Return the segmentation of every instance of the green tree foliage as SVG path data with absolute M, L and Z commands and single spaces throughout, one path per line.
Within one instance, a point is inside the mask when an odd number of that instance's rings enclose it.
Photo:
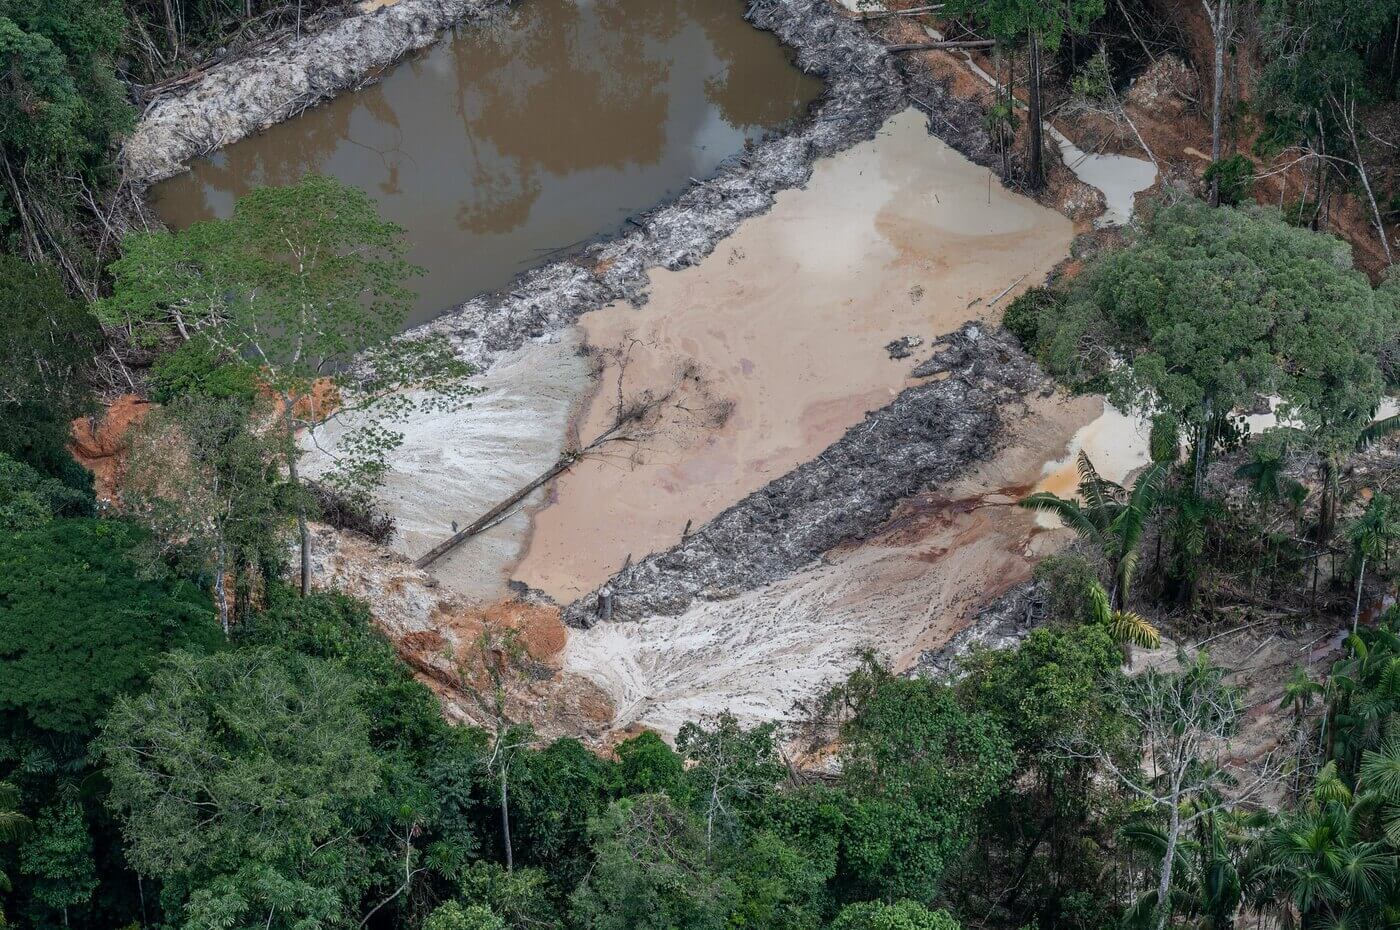
M 69 298 L 56 276 L 46 267 L 34 266 L 14 256 L 0 253 L 0 452 L 76 489 L 91 492 L 92 477 L 74 462 L 67 452 L 70 419 L 89 411 L 88 393 L 93 357 L 101 346 L 102 334 L 96 321 L 81 304 Z
M 1004 312 L 1002 323 L 1029 351 L 1033 351 L 1038 343 L 1039 321 L 1040 316 L 1055 306 L 1059 299 L 1055 291 L 1045 287 L 1034 286 L 1029 288 L 1012 300 Z
M 1107 630 L 1099 624 L 1059 623 L 1036 630 L 1016 648 L 976 651 L 962 662 L 966 675 L 957 688 L 964 703 L 992 715 L 1013 742 L 1017 768 L 999 797 L 988 803 L 978 825 L 976 843 L 956 873 L 947 880 L 948 893 L 981 913 L 977 900 L 996 900 L 994 915 L 999 923 L 1016 926 L 1035 921 L 1054 926 L 1084 927 L 1080 911 L 1089 910 L 1105 921 L 1116 912 L 1116 905 L 1107 897 L 1101 876 L 1112 867 L 1112 827 L 1118 806 L 1109 790 L 1096 778 L 1093 766 L 1065 756 L 1062 744 L 1082 727 L 1105 747 L 1124 743 L 1124 724 L 1105 698 L 1119 680 L 1121 656 Z
M 11 727 L 28 726 L 59 734 L 87 735 L 116 697 L 140 687 L 160 653 L 180 647 L 208 648 L 219 638 L 205 597 L 190 585 L 171 579 L 139 577 L 132 552 L 144 542 L 143 532 L 123 522 L 60 518 L 36 529 L 0 538 L 0 707 L 8 713 Z
M 1245 155 L 1237 154 L 1212 163 L 1207 167 L 1202 180 L 1215 186 L 1220 204 L 1233 206 L 1245 201 L 1251 193 L 1254 182 L 1254 163 Z
M 412 296 L 404 281 L 419 270 L 404 262 L 403 229 L 381 219 L 369 195 L 328 178 L 310 175 L 294 186 L 256 189 L 239 199 L 230 218 L 198 223 L 179 233 L 162 232 L 128 236 L 123 257 L 112 264 L 113 296 L 97 305 L 99 314 L 108 324 L 126 326 L 137 340 L 152 344 L 199 334 L 224 360 L 254 359 L 260 379 L 279 402 L 285 465 L 292 483 L 299 486 L 297 430 L 315 433 L 333 419 L 349 425 L 335 444 L 335 465 L 326 478 L 345 493 L 364 495 L 381 479 L 388 467 L 387 455 L 403 440 L 387 423 L 412 411 L 450 408 L 474 391 L 462 380 L 470 371 L 442 337 L 400 338 Z M 311 564 L 304 505 L 299 510 L 303 594 L 309 592 Z
M 1101 696 L 1117 677 L 1121 658 L 1108 631 L 1099 626 L 1052 626 L 1035 630 L 1015 649 L 974 651 L 961 665 L 966 676 L 958 686 L 967 703 L 994 717 L 1022 759 L 1038 759 L 1057 750 L 1064 737 L 1096 719 L 1107 730 L 1110 718 Z
M 745 729 L 732 714 L 722 713 L 708 727 L 692 722 L 683 726 L 677 736 L 677 749 L 691 765 L 689 773 L 696 785 L 704 815 L 707 846 L 713 844 L 716 827 L 732 821 L 743 807 L 757 804 L 784 773 L 777 760 L 776 725 L 767 724 Z
M 18 789 L 10 782 L 0 781 L 0 843 L 10 843 L 26 835 L 31 822 L 19 809 L 20 797 Z M 8 892 L 12 890 L 12 884 L 7 874 L 0 869 L 0 892 Z M 4 910 L 0 907 L 0 927 L 8 926 Z
M 508 870 L 494 862 L 479 860 L 462 872 L 457 884 L 458 893 L 463 900 L 477 902 L 499 918 L 509 930 L 557 930 L 564 925 L 556 907 L 556 887 L 545 872 L 531 868 L 519 868 Z
M 960 930 L 960 924 L 945 911 L 930 911 L 922 905 L 908 900 L 902 900 L 892 904 L 869 902 L 847 905 L 831 925 L 831 930 Z
M 68 486 L 55 479 L 44 476 L 29 466 L 0 452 L 0 530 L 10 533 L 36 528 L 57 517 L 89 515 L 94 507 L 91 494 Z
M 205 339 L 196 337 L 159 357 L 153 365 L 148 383 L 151 399 L 159 404 L 170 404 L 179 399 L 197 398 L 216 401 L 241 401 L 250 408 L 258 390 L 256 371 L 252 366 L 225 357 Z
M 729 927 L 755 928 L 782 927 L 791 930 L 817 930 L 831 901 L 827 886 L 832 870 L 803 850 L 770 831 L 753 831 L 726 850 L 725 860 L 735 886 L 735 900 L 728 917 Z
M 1170 412 L 1196 440 L 1196 493 L 1225 417 L 1263 396 L 1278 395 L 1280 419 L 1296 421 L 1326 461 L 1357 444 L 1377 408 L 1385 383 L 1376 352 L 1395 339 L 1400 313 L 1394 288 L 1374 288 L 1351 264 L 1348 247 L 1337 239 L 1288 226 L 1275 211 L 1258 208 L 1212 210 L 1197 201 L 1158 206 L 1127 247 L 1100 256 L 1070 287 L 1061 308 L 1038 318 L 1039 356 L 1056 376 L 1077 384 L 1102 384 L 1122 408 Z
M 708 855 L 703 822 L 662 795 L 640 795 L 614 803 L 594 824 L 596 859 L 592 872 L 574 895 L 572 909 L 575 925 L 588 930 L 721 930 L 738 893 L 732 881 L 715 867 Z
M 824 701 L 827 711 L 845 717 L 840 729 L 846 825 L 841 849 L 845 874 L 837 877 L 848 900 L 909 898 L 931 900 L 944 873 L 968 845 L 977 813 L 1002 787 L 1013 766 L 1012 745 L 994 718 L 984 712 L 969 712 L 959 705 L 951 688 L 931 681 L 895 677 L 878 663 L 869 659 Z
M 648 730 L 619 743 L 615 751 L 618 761 L 616 772 L 616 792 L 622 795 L 664 793 L 678 800 L 684 800 L 687 796 L 683 758 L 658 735 Z
M 1400 85 L 1400 64 L 1391 45 L 1400 4 L 1389 0 L 1358 6 L 1339 0 L 1308 2 L 1301 0 L 1268 0 L 1260 5 L 1260 22 L 1265 51 L 1263 72 L 1259 82 L 1260 95 L 1274 129 L 1271 138 L 1288 139 L 1321 131 L 1330 137 L 1338 130 L 1328 102 L 1349 89 L 1366 95 L 1372 100 L 1395 96 Z
M 121 821 L 131 863 L 143 874 L 162 878 L 166 910 L 188 913 L 183 925 L 194 929 L 259 924 L 287 928 L 345 921 L 363 892 L 366 853 L 356 832 L 358 808 L 379 788 L 382 771 L 369 742 L 369 724 L 356 702 L 358 686 L 354 678 L 324 660 L 269 649 L 244 649 L 203 656 L 175 652 L 144 694 L 119 698 L 97 743 L 112 788 L 107 803 Z
M 478 904 L 463 905 L 454 900 L 441 905 L 432 912 L 423 924 L 423 930 L 507 930 L 507 925 L 488 908 Z
M 112 176 L 112 140 L 131 125 L 131 113 L 115 75 L 114 60 L 121 43 L 122 13 L 118 0 L 3 0 L 0 4 L 0 49 L 7 64 L 5 93 L 0 96 L 0 224 L 8 251 L 26 253 L 32 261 L 49 256 L 59 262 L 71 284 L 89 292 L 97 271 L 72 228 L 71 219 L 81 211 L 91 209 L 91 201 Z
M 70 798 L 41 813 L 36 822 L 33 834 L 21 849 L 21 869 L 30 881 L 31 906 L 39 912 L 32 915 L 36 926 L 57 927 L 70 925 L 69 910 L 87 905 L 98 885 L 92 838 L 81 807 L 75 798 Z

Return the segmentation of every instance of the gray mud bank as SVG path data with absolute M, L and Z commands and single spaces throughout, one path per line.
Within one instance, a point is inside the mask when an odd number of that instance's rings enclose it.
M 614 621 L 682 613 L 697 600 L 721 600 L 784 578 L 845 541 L 868 535 L 886 522 L 901 499 L 951 480 L 994 453 L 1004 432 L 1003 408 L 1033 391 L 1049 389 L 1046 376 L 1004 330 L 969 324 L 934 341 L 935 354 L 916 369 L 917 376 L 936 379 L 903 390 L 891 404 L 874 412 L 815 458 L 740 501 L 673 548 L 651 555 L 615 575 L 604 587 L 564 608 L 565 622 L 586 628 L 605 616 Z

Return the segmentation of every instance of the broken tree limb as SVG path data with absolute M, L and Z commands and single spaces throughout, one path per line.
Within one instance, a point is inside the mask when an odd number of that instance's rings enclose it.
M 986 306 L 989 308 L 994 305 L 1009 293 L 1013 289 L 1023 281 L 1029 274 L 1023 274 L 993 298 Z
M 890 52 L 901 52 L 921 50 L 946 50 L 988 48 L 992 47 L 996 44 L 996 40 L 957 40 L 953 41 L 944 41 L 919 43 L 897 44 L 886 46 L 886 50 Z
M 943 8 L 944 4 L 940 3 L 899 10 L 893 10 L 866 12 L 859 17 L 861 21 L 865 21 L 893 17 L 914 16 L 939 10 Z

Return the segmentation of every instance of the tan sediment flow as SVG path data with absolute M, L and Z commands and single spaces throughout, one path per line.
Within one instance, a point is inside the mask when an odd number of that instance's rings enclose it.
M 684 722 L 729 710 L 749 722 L 794 719 L 794 702 L 812 697 L 847 673 L 859 648 L 873 648 L 891 660 L 896 670 L 908 669 L 924 651 L 940 647 L 969 624 L 977 610 L 1030 576 L 1035 561 L 1068 540 L 1068 533 L 1038 528 L 1034 514 L 1014 505 L 1041 477 L 1046 459 L 1064 455 L 1077 432 L 1100 415 L 1097 398 L 1056 396 L 1031 398 L 1023 410 L 1006 410 L 1009 434 L 1001 452 L 962 480 L 905 501 L 882 530 L 858 544 L 837 548 L 815 566 L 782 581 L 728 600 L 701 603 L 678 617 L 654 617 L 639 623 L 603 623 L 587 631 L 571 630 L 562 661 L 563 672 L 591 682 L 607 694 L 616 709 L 613 729 L 642 725 L 672 736 Z
M 814 456 L 905 386 L 912 360 L 891 361 L 884 344 L 908 334 L 928 340 L 970 319 L 997 315 L 1017 289 L 1039 281 L 1067 252 L 1074 228 L 1065 217 L 988 181 L 988 174 L 927 132 L 923 116 L 909 110 L 892 118 L 876 138 L 817 164 L 807 188 L 779 193 L 773 211 L 749 221 L 697 267 L 652 273 L 649 304 L 639 310 L 619 303 L 581 318 L 587 344 L 606 350 L 627 347 L 623 396 L 667 389 L 686 365 L 695 365 L 708 397 L 733 403 L 732 415 L 719 430 L 698 425 L 693 410 L 671 411 L 650 441 L 580 464 L 557 482 L 546 505 L 536 515 L 530 543 L 513 577 L 568 602 L 603 582 L 626 562 L 677 542 L 688 520 L 698 527 L 728 506 Z M 605 363 L 597 391 L 575 424 L 583 440 L 604 430 L 615 410 L 619 366 L 615 357 Z M 1018 286 L 989 311 L 989 302 L 1013 283 Z
M 553 465 L 563 452 L 569 418 L 588 388 L 589 362 L 578 355 L 579 335 L 571 330 L 533 341 L 504 356 L 474 383 L 483 390 L 468 407 L 452 411 L 423 411 L 387 425 L 403 434 L 403 444 L 393 452 L 394 466 L 377 492 L 378 503 L 396 519 L 397 531 L 390 547 L 407 558 L 416 558 L 453 533 L 453 522 L 464 527 Z M 528 508 L 538 504 L 542 491 L 528 497 L 523 506 L 435 563 L 430 574 L 453 592 L 479 604 L 506 597 L 507 568 L 521 556 L 529 528 Z M 354 417 L 323 427 L 318 446 L 310 448 L 303 467 L 312 477 L 330 468 L 345 429 L 358 425 Z

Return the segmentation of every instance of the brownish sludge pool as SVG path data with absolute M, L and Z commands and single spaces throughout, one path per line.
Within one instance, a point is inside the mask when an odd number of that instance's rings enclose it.
M 236 198 L 254 186 L 290 184 L 307 172 L 324 172 L 376 196 L 384 215 L 407 229 L 412 259 L 429 273 L 413 283 L 420 295 L 412 322 L 422 322 L 464 299 L 505 286 L 518 272 L 554 258 L 560 250 L 620 228 L 629 216 L 669 198 L 765 133 L 805 111 L 822 86 L 795 68 L 776 39 L 744 22 L 742 0 L 522 0 L 519 9 L 500 21 L 470 25 L 394 67 L 378 84 L 342 96 L 194 163 L 191 171 L 157 185 L 152 194 L 160 216 L 175 228 L 229 213 Z

